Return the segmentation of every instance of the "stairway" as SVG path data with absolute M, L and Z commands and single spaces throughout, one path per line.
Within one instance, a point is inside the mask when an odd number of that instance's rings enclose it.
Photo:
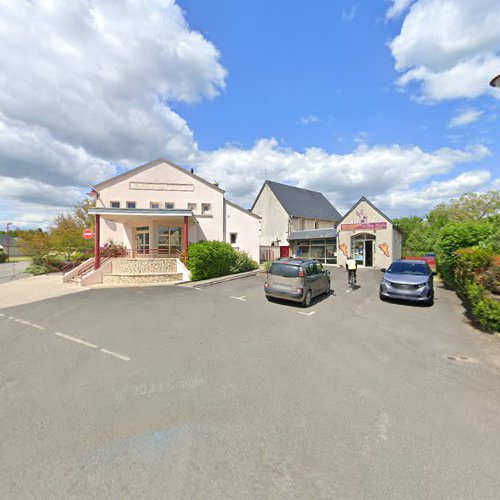
M 102 275 L 102 284 L 137 284 L 174 283 L 182 281 L 182 273 L 177 272 L 177 262 L 175 258 L 114 258 L 111 264 L 111 272 Z

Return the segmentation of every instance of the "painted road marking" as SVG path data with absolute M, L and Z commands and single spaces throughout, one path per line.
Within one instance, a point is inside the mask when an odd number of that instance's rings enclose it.
M 97 348 L 98 346 L 87 342 L 77 338 L 67 335 L 64 334 L 60 332 L 54 332 L 54 335 L 59 336 L 68 340 L 93 348 Z
M 194 287 L 192 288 L 198 291 L 202 291 L 202 289 L 197 287 Z
M 46 329 L 42 326 L 37 324 L 35 324 L 30 325 L 34 328 L 41 330 L 45 330 Z
M 297 313 L 303 315 L 307 316 L 310 316 L 316 313 L 314 312 L 316 311 L 312 311 L 308 313 L 302 312 Z
M 116 357 L 124 361 L 130 361 L 130 358 L 127 357 L 109 350 L 102 348 L 101 347 L 100 351 L 106 354 L 108 354 Z
M 16 319 L 15 318 L 11 316 L 7 319 L 12 320 Z
M 238 297 L 231 296 L 232 299 L 243 301 L 247 301 L 248 300 L 244 297 L 246 296 Z
M 350 293 L 351 290 L 349 289 L 350 290 L 346 290 L 346 293 Z
M 0 317 L 4 317 L 5 315 L 6 314 L 0 313 Z

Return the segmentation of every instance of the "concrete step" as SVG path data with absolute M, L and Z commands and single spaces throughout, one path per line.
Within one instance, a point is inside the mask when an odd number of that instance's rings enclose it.
M 177 273 L 177 264 L 176 259 L 172 258 L 115 258 L 112 262 L 112 274 L 152 274 Z
M 139 284 L 175 282 L 182 281 L 182 273 L 143 273 L 139 274 L 125 273 L 113 273 L 109 274 L 103 274 L 103 284 Z

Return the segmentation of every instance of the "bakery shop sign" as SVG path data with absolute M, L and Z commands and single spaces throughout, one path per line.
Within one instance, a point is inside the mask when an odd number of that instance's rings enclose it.
M 387 229 L 387 222 L 368 222 L 368 218 L 364 213 L 363 209 L 355 212 L 359 219 L 358 223 L 345 224 L 341 224 L 341 231 L 368 230 Z
M 368 230 L 387 229 L 387 222 L 364 222 L 366 223 L 343 224 L 341 224 L 341 230 L 343 231 L 364 230 Z

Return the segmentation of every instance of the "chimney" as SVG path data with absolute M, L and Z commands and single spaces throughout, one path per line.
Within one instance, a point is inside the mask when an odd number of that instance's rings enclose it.
M 192 175 L 193 173 L 194 175 L 194 168 L 192 168 L 190 170 Z

